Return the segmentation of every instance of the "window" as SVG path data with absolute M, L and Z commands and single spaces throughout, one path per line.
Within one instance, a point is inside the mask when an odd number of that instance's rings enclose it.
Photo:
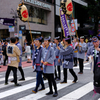
M 55 0 L 40 0 L 38 1 L 42 1 L 54 4 Z
M 29 21 L 32 22 L 40 24 L 47 24 L 47 11 L 43 9 L 35 7 L 28 5 L 25 6 L 27 7 L 29 14 Z

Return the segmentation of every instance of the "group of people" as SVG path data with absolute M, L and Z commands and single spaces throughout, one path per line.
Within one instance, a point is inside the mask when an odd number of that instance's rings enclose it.
M 6 48 L 8 44 L 8 41 L 2 42 L 4 41 L 0 41 L 0 65 L 4 64 L 2 65 L 5 66 L 6 66 L 6 61 L 7 63 L 8 57 L 6 52 Z M 1 69 L 1 65 L 0 67 Z
M 34 41 L 34 50 L 32 60 L 33 58 L 33 69 L 35 69 L 37 74 L 36 77 L 36 86 L 34 90 L 32 90 L 32 92 L 37 93 L 37 92 L 45 89 L 43 78 L 42 76 L 46 77 L 47 80 L 48 78 L 49 89 L 50 91 L 45 95 L 53 94 L 54 98 L 55 97 L 58 95 L 56 83 L 56 81 L 60 81 L 61 79 L 61 66 L 63 66 L 63 80 L 59 83 L 64 84 L 62 83 L 67 83 L 67 71 L 69 68 L 69 71 L 74 78 L 72 82 L 75 83 L 77 82 L 78 78 L 74 70 L 73 69 L 74 63 L 75 61 L 75 66 L 77 66 L 77 57 L 79 61 L 80 70 L 78 74 L 83 74 L 83 71 L 84 63 L 83 63 L 85 55 L 86 49 L 86 43 L 84 41 L 84 36 L 81 36 L 80 38 L 80 42 L 77 42 L 77 41 L 76 37 L 72 43 L 70 36 L 63 39 L 64 40 L 60 42 L 60 38 L 59 36 L 54 38 L 54 43 L 51 42 L 51 38 L 49 37 L 44 39 L 44 42 L 42 42 L 43 39 L 40 37 L 35 40 Z M 55 91 L 54 94 L 53 93 L 52 84 L 53 86 Z M 40 84 L 41 84 L 42 88 L 38 90 Z
M 79 70 L 78 74 L 83 74 L 84 65 L 84 61 L 85 53 L 87 49 L 87 45 L 84 41 L 84 36 L 82 36 L 80 37 L 80 41 L 75 38 L 74 38 L 73 42 L 69 36 L 65 38 L 60 42 L 60 38 L 59 36 L 54 38 L 54 43 L 51 42 L 51 37 L 47 37 L 43 39 L 42 37 L 39 37 L 35 39 L 33 44 L 32 47 L 32 64 L 33 68 L 36 72 L 37 73 L 36 78 L 36 86 L 34 90 L 32 90 L 33 93 L 37 93 L 39 91 L 45 90 L 45 86 L 43 78 L 43 76 L 48 80 L 49 90 L 49 92 L 45 94 L 48 95 L 49 95 L 53 94 L 53 98 L 54 97 L 58 96 L 56 81 L 60 81 L 61 79 L 61 65 L 63 68 L 63 80 L 59 83 L 64 84 L 62 83 L 67 83 L 67 71 L 69 68 L 69 71 L 74 78 L 72 82 L 75 83 L 77 82 L 78 78 L 74 70 L 73 69 L 74 66 L 77 66 L 77 58 L 79 62 Z M 8 66 L 5 77 L 5 83 L 7 86 L 8 82 L 8 78 L 11 70 L 13 71 L 14 79 L 10 82 L 14 82 L 16 86 L 20 86 L 21 85 L 17 83 L 17 67 L 21 73 L 22 77 L 19 81 L 23 81 L 25 80 L 24 73 L 22 67 L 22 48 L 19 42 L 18 42 L 19 40 L 17 36 L 16 38 L 12 38 L 10 39 L 10 43 L 11 44 L 7 45 L 6 51 L 7 49 L 8 62 Z M 91 46 L 95 45 L 94 40 L 90 42 L 93 44 L 88 48 L 87 57 L 88 59 L 88 55 L 92 55 L 93 53 L 92 51 L 94 48 Z M 99 48 L 95 48 L 98 52 L 95 54 L 94 52 L 94 55 L 97 55 L 98 53 Z M 53 86 L 55 91 L 53 92 L 52 86 Z M 38 89 L 40 85 L 41 83 L 41 87 L 42 88 Z M 97 37 L 96 40 L 97 42 Z M 90 48 L 92 47 L 92 49 Z

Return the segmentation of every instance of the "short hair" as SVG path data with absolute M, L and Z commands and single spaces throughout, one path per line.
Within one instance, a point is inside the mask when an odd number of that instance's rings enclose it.
M 10 39 L 11 43 L 15 43 L 16 42 L 16 38 L 15 37 L 11 37 Z
M 71 39 L 65 40 L 65 41 L 69 43 L 67 44 L 71 44 Z
M 19 40 L 19 38 L 17 37 L 15 37 L 18 42 Z

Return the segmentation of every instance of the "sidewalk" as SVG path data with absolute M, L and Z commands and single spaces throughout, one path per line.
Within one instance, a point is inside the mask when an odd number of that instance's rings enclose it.
M 27 61 L 23 61 L 22 63 L 22 67 L 25 67 L 32 66 L 32 63 L 27 63 Z M 3 72 L 7 70 L 7 66 L 5 66 L 1 65 L 0 72 Z

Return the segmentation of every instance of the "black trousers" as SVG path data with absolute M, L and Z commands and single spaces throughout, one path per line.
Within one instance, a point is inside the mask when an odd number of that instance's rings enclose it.
M 59 78 L 60 80 L 61 76 L 61 73 L 60 66 L 57 66 L 58 74 L 57 76 L 56 65 L 55 67 L 55 78 Z
M 24 72 L 21 66 L 18 67 L 18 68 L 21 74 L 23 80 L 24 78 L 25 80 L 24 73 Z
M 57 89 L 56 82 L 54 78 L 54 74 L 44 74 L 45 76 L 48 80 L 48 81 L 50 92 L 53 92 L 52 88 L 52 84 L 56 93 L 57 93 Z
M 10 75 L 11 69 L 13 71 L 14 83 L 17 84 L 17 68 L 16 67 L 8 66 L 5 77 L 5 83 L 8 83 L 9 73 Z
M 6 65 L 6 61 L 8 60 L 8 56 L 6 55 L 5 54 L 4 64 L 2 65 Z
M 83 61 L 85 60 L 78 58 L 79 62 L 79 68 L 80 72 L 83 72 L 83 66 L 84 68 Z
M 77 76 L 73 69 L 69 69 L 69 71 L 72 75 L 74 77 L 74 81 L 78 80 L 77 79 Z M 67 68 L 64 68 L 63 71 L 64 78 L 64 82 L 67 82 Z
M 77 65 L 77 58 L 75 56 L 74 61 L 74 65 L 78 66 Z

